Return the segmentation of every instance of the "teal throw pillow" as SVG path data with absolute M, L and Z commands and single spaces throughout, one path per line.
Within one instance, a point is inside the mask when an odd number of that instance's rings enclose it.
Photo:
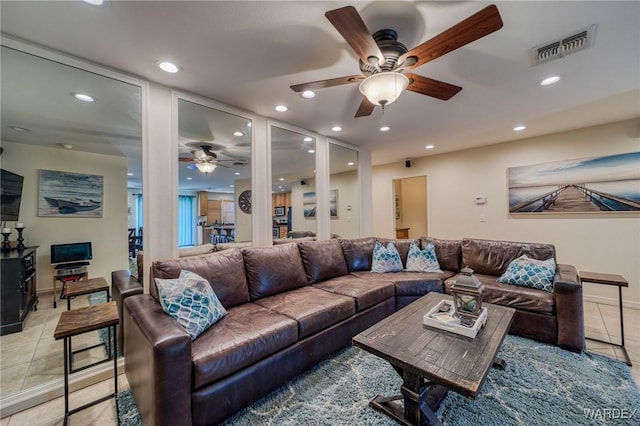
M 178 279 L 155 279 L 160 301 L 163 311 L 175 319 L 189 333 L 191 340 L 195 340 L 200 334 L 227 314 L 226 310 L 217 297 L 207 280 L 192 272 L 182 270 Z
M 393 242 L 389 242 L 386 247 L 377 240 L 373 250 L 372 263 L 371 271 L 377 273 L 394 272 L 403 271 L 403 266 L 401 258 Z
M 434 244 L 431 243 L 426 246 L 424 250 L 420 250 L 418 246 L 415 242 L 411 242 L 406 265 L 406 271 L 429 272 L 436 272 L 441 273 L 440 265 L 436 256 Z
M 529 258 L 528 256 L 524 255 L 511 262 L 503 275 L 496 280 L 501 283 L 530 287 L 549 292 L 553 292 L 553 280 L 556 268 L 556 264 L 553 257 L 543 261 Z

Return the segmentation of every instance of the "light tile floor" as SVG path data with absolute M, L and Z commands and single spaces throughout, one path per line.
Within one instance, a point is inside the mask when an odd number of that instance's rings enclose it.
M 618 310 L 616 306 L 603 305 L 585 301 L 585 332 L 588 337 L 596 337 L 605 340 L 612 338 L 615 342 L 619 342 L 620 331 Z M 16 414 L 1 420 L 0 426 L 50 426 L 63 424 L 64 399 L 61 397 L 56 399 Z M 640 383 L 640 327 L 632 327 L 632 325 L 640 323 L 640 310 L 632 309 L 625 309 L 625 343 L 633 364 L 631 371 L 636 383 Z M 111 400 L 89 408 L 71 416 L 70 425 L 115 425 L 115 403 Z M 71 408 L 109 393 L 113 388 L 113 380 L 108 380 L 70 394 Z M 622 360 L 624 360 L 621 350 L 606 344 L 594 342 L 587 340 L 587 350 Z M 127 377 L 123 374 L 118 377 L 119 391 L 128 389 Z

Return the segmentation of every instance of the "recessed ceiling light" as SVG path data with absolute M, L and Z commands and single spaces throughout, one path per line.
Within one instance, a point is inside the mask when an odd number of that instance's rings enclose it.
M 283 187 L 282 186 L 278 186 L 278 189 L 282 189 Z
M 315 92 L 309 90 L 301 92 L 301 95 L 303 98 L 310 99 L 315 97 Z
M 275 108 L 276 111 L 281 112 L 286 112 L 288 109 L 288 107 L 284 105 L 277 105 Z
M 194 178 L 190 177 L 185 178 L 188 180 L 192 180 Z
M 382 126 L 380 129 L 381 132 L 386 132 L 390 130 L 390 127 L 388 126 Z
M 58 146 L 59 144 L 62 148 L 67 149 L 73 149 L 73 145 L 71 145 L 67 143 L 59 143 Z
M 103 0 L 82 0 L 85 2 L 92 5 L 97 6 L 101 5 L 103 4 Z
M 309 142 L 313 141 L 313 138 L 309 137 L 305 137 L 303 140 L 305 141 L 303 142 Z
M 352 166 L 356 163 L 352 162 L 348 162 L 347 164 L 348 166 Z
M 284 181 L 285 179 L 281 177 L 282 178 L 279 178 L 280 181 Z
M 127 172 L 127 176 L 133 176 L 134 174 L 129 172 L 128 174 Z
M 558 82 L 559 80 L 560 82 L 561 77 L 557 75 L 553 76 L 546 78 L 539 83 L 541 86 L 545 86 L 553 84 Z
M 247 123 L 247 127 L 252 127 L 252 123 L 250 121 Z
M 429 145 L 425 146 L 425 149 L 433 149 L 434 147 L 434 145 Z
M 243 133 L 239 131 L 236 131 L 232 134 L 235 136 L 239 137 L 243 136 Z
M 94 102 L 95 100 L 95 98 L 89 95 L 81 93 L 72 93 L 72 96 L 78 100 L 85 102 Z
M 331 130 L 335 132 L 338 132 L 342 130 L 343 129 L 339 126 L 333 126 Z
M 280 189 L 281 192 L 284 192 L 284 189 Z
M 20 132 L 27 132 L 32 130 L 27 128 L 16 126 L 9 126 L 12 130 Z
M 232 185 L 229 185 L 229 187 L 234 188 L 234 187 L 233 183 Z
M 238 172 L 233 173 L 237 176 L 238 176 L 242 173 Z
M 313 153 L 317 152 L 313 149 L 309 149 L 308 152 L 313 154 Z
M 522 131 L 526 129 L 526 126 L 522 125 L 520 125 L 515 127 L 514 126 L 513 131 Z
M 158 66 L 164 71 L 168 73 L 176 73 L 178 72 L 180 68 L 176 65 L 172 63 L 167 61 L 162 61 L 164 62 L 160 62 Z

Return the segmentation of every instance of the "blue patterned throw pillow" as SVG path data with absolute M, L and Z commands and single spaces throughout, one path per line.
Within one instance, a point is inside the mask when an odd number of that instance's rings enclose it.
M 424 250 L 420 250 L 418 246 L 414 241 L 410 245 L 406 266 L 406 271 L 429 272 L 442 272 L 438 260 L 436 256 L 434 244 L 431 243 L 426 246 Z
M 549 292 L 553 292 L 553 280 L 556 268 L 556 264 L 553 257 L 543 261 L 529 258 L 528 256 L 524 255 L 511 262 L 503 275 L 496 280 L 501 283 L 530 287 Z
M 189 334 L 193 341 L 204 331 L 228 313 L 217 297 L 207 280 L 192 272 L 182 270 L 178 279 L 155 279 L 160 301 L 163 311 L 175 319 Z
M 377 273 L 394 272 L 403 271 L 403 266 L 401 258 L 393 242 L 389 242 L 386 247 L 377 240 L 373 251 L 371 271 Z

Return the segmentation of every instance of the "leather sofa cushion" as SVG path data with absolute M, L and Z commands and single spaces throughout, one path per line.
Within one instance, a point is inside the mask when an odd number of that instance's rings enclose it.
M 284 244 L 267 247 L 242 249 L 251 299 L 253 300 L 302 287 L 309 284 L 297 244 Z
M 528 243 L 474 239 L 465 239 L 462 240 L 462 265 L 468 266 L 479 274 L 500 276 L 505 272 L 509 264 L 515 259 L 526 254 L 528 257 L 539 260 L 545 260 L 553 257 L 555 260 L 555 248 L 552 244 Z
M 311 286 L 307 286 L 290 291 L 259 299 L 254 302 L 268 309 L 288 316 L 298 322 L 298 338 L 302 339 L 326 328 L 355 314 L 356 308 L 354 299 L 350 297 L 331 293 Z
M 351 239 L 343 239 L 339 240 L 343 251 L 344 256 L 349 272 L 356 271 L 366 271 L 371 270 L 372 257 L 373 251 L 375 245 L 376 239 L 372 237 L 365 237 L 367 238 Z
M 548 315 L 555 315 L 553 293 L 526 287 L 499 283 L 496 281 L 497 277 L 483 274 L 473 274 L 484 284 L 483 297 L 483 302 L 496 304 L 521 310 Z M 451 295 L 451 287 L 455 281 L 457 275 L 445 281 L 445 292 Z
M 194 372 L 194 385 L 195 389 L 199 388 L 227 376 L 264 358 L 298 341 L 298 326 L 297 322 L 285 316 L 251 303 L 247 303 L 242 305 L 229 309 L 226 316 L 207 330 L 192 342 L 192 356 Z
M 454 275 L 456 272 L 448 271 L 444 271 L 440 273 L 430 272 L 418 272 L 406 271 L 391 273 L 377 273 L 362 271 L 351 273 L 355 276 L 367 280 L 382 280 L 387 281 L 393 284 L 396 296 L 422 296 L 432 291 L 442 292 L 444 280 Z
M 429 243 L 433 243 L 439 264 L 442 270 L 457 271 L 461 270 L 462 251 L 461 244 L 461 240 L 446 240 L 427 237 L 422 237 L 420 240 L 420 247 L 423 251 Z
M 419 240 L 413 239 L 395 239 L 377 238 L 377 242 L 378 241 L 386 247 L 389 242 L 393 242 L 401 258 L 403 266 L 406 268 L 406 264 L 411 243 L 414 242 L 419 245 Z
M 394 296 L 395 292 L 393 283 L 382 280 L 372 280 L 364 279 L 351 275 L 347 275 L 314 284 L 313 286 L 332 293 L 339 294 L 351 297 L 355 299 L 357 311 L 360 312 L 367 308 Z
M 302 242 L 298 244 L 304 267 L 306 271 L 307 277 L 311 282 L 317 282 L 348 274 L 347 266 L 344 257 L 340 243 L 338 240 L 333 239 L 331 240 Z
M 191 271 L 206 279 L 209 283 L 220 301 L 226 309 L 249 301 L 249 293 L 246 279 L 242 253 L 237 249 L 197 256 L 193 256 L 154 262 L 152 268 L 150 291 L 153 296 L 158 299 L 154 278 L 169 279 L 177 278 L 182 270 Z

